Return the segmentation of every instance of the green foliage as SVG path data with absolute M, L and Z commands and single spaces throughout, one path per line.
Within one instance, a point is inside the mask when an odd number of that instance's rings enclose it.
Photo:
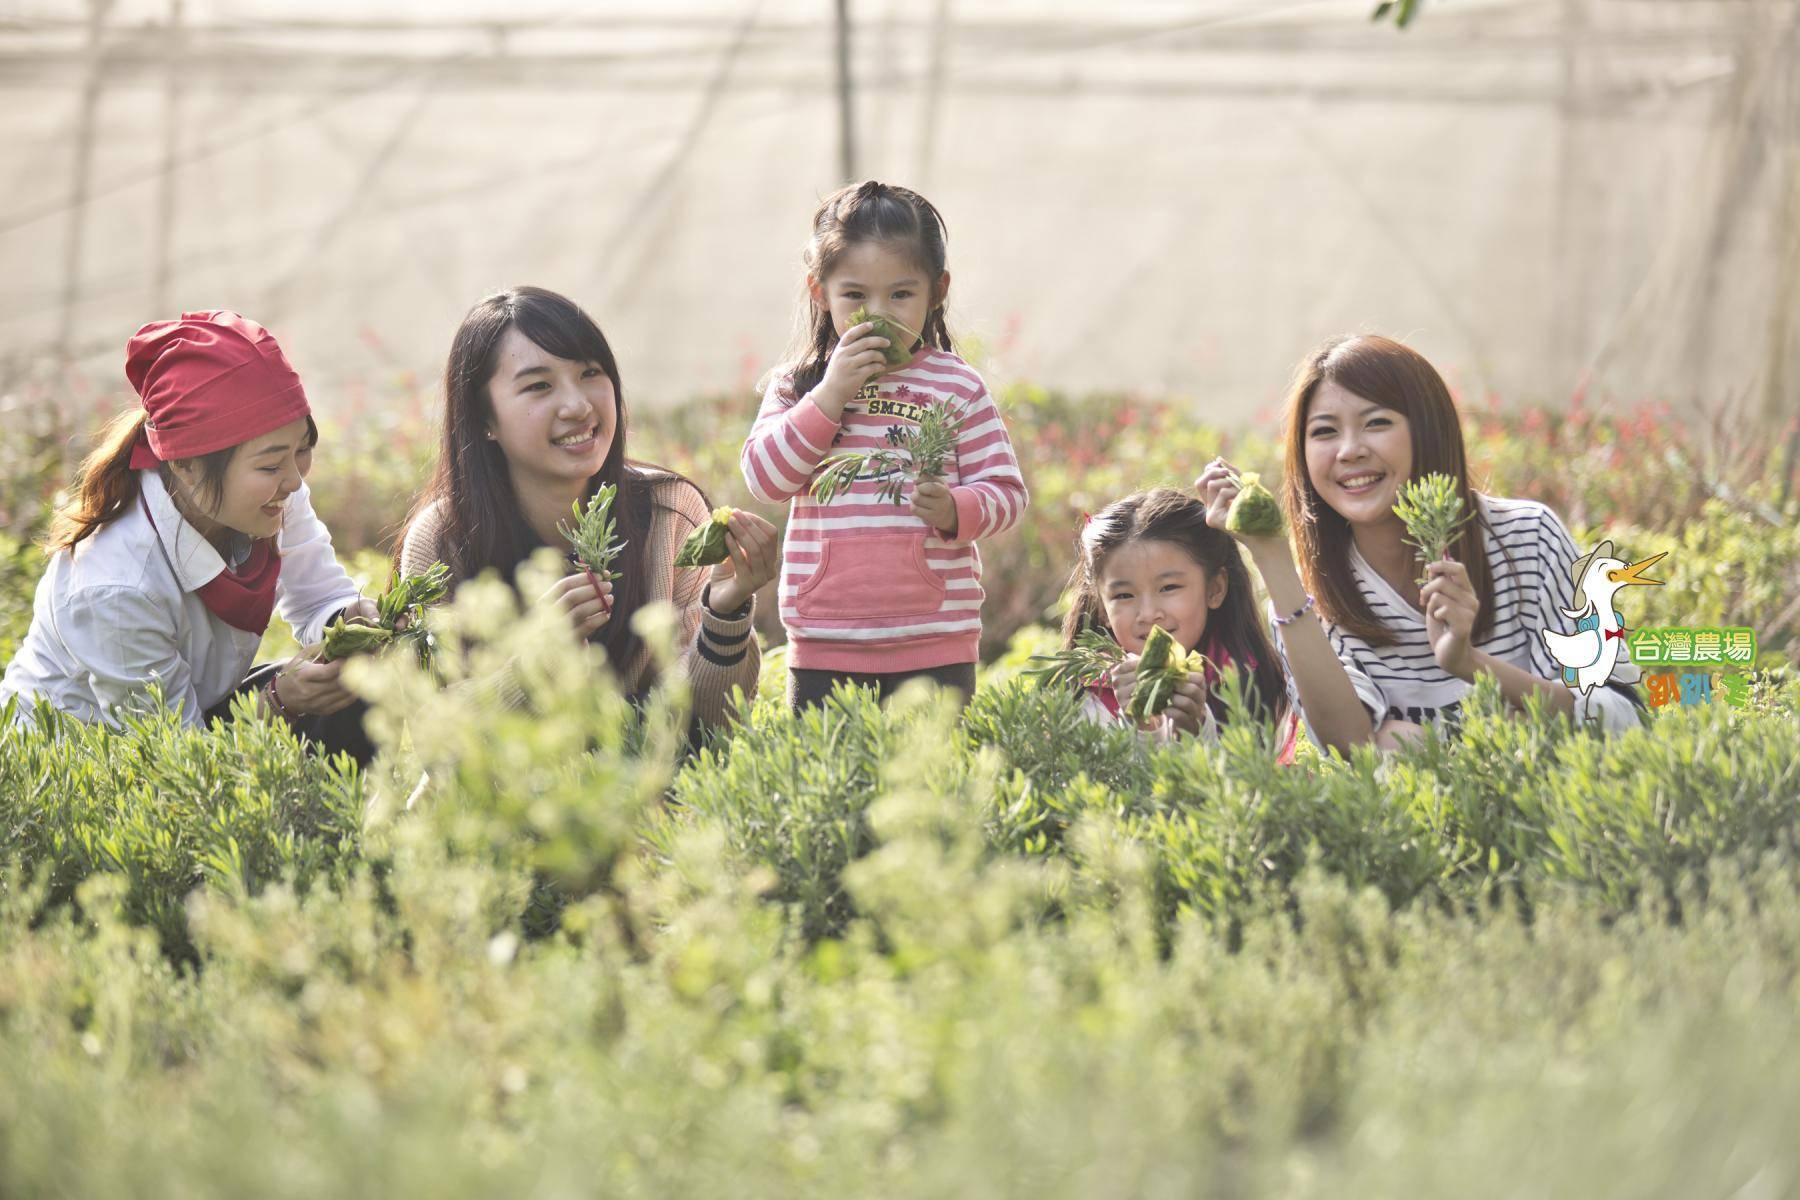
M 1080 689 L 1098 685 L 1123 659 L 1123 650 L 1110 636 L 1088 628 L 1077 635 L 1072 645 L 1044 653 L 1032 655 L 1023 674 L 1047 688 Z
M 340 617 L 327 628 L 322 643 L 322 661 L 330 661 L 360 654 L 382 651 L 394 645 L 412 645 L 421 664 L 429 662 L 432 644 L 427 610 L 442 601 L 448 593 L 449 571 L 444 563 L 434 563 L 424 572 L 414 576 L 396 577 L 377 602 L 378 614 L 376 619 Z
M 1185 651 L 1162 626 L 1153 626 L 1139 658 L 1136 682 L 1125 709 L 1126 716 L 1139 723 L 1164 712 L 1178 689 L 1193 672 L 1204 669 L 1204 658 L 1196 651 Z
M 1380 0 L 1370 14 L 1370 21 L 1378 23 L 1392 15 L 1396 28 L 1405 29 L 1417 15 L 1420 0 Z
M 255 701 L 240 701 L 235 723 L 203 732 L 184 725 L 167 709 L 125 718 L 121 731 L 89 726 L 40 706 L 19 723 L 0 707 L 0 842 L 11 862 L 24 871 L 46 873 L 46 904 L 66 903 L 84 880 L 97 873 L 116 873 L 126 880 L 120 903 L 129 919 L 154 927 L 172 953 L 186 953 L 185 897 L 202 883 L 247 894 L 279 878 L 303 889 L 320 880 L 337 880 L 359 852 L 364 789 L 360 776 L 348 758 L 328 761 L 307 753 L 284 723 L 254 720 Z
M 558 524 L 559 530 L 569 542 L 581 564 L 601 580 L 611 580 L 610 565 L 625 546 L 616 535 L 616 523 L 611 511 L 617 492 L 617 485 L 605 484 L 598 487 L 585 506 L 578 500 L 573 506 L 574 524 Z
M 694 529 L 684 541 L 673 564 L 678 568 L 715 565 L 728 557 L 727 535 L 729 530 L 729 521 L 733 511 L 729 506 L 714 509 L 708 521 Z
M 1453 478 L 1436 472 L 1409 480 L 1401 487 L 1394 511 L 1406 525 L 1406 541 L 1416 549 L 1422 561 L 1428 564 L 1444 559 L 1462 527 L 1470 519 Z
M 857 310 L 850 315 L 848 328 L 866 323 L 873 324 L 871 334 L 886 339 L 888 343 L 881 351 L 889 369 L 897 368 L 905 365 L 912 358 L 913 349 L 922 339 L 921 335 L 892 317 L 872 313 L 865 307 Z
M 1788 1117 L 1800 1104 L 1800 686 L 1780 670 L 1758 673 L 1752 706 L 1659 710 L 1645 729 L 1602 739 L 1478 688 L 1457 737 L 1432 732 L 1412 750 L 1275 764 L 1271 730 L 1234 715 L 1215 742 L 1156 743 L 1085 720 L 1073 687 L 1020 678 L 1056 638 L 1038 624 L 1067 571 L 1080 512 L 1220 452 L 1221 437 L 1158 405 L 1017 391 L 1008 402 L 1035 499 L 1020 533 L 987 546 L 992 662 L 970 707 L 907 693 L 884 707 L 854 690 L 801 717 L 781 704 L 779 650 L 749 720 L 683 761 L 684 687 L 677 678 L 634 709 L 556 612 L 519 606 L 562 568 L 550 560 L 512 589 L 475 580 L 446 607 L 433 674 L 404 654 L 348 662 L 383 753 L 367 775 L 305 753 L 284 727 L 249 719 L 200 733 L 156 713 L 121 730 L 0 724 L 0 1193 L 91 1195 L 671 1195 L 1418 1195 L 1781 1194 L 1800 1174 Z M 1790 659 L 1800 511 L 1751 483 L 1723 498 L 1650 453 L 1609 465 L 1633 426 L 1589 422 L 1593 453 L 1493 415 L 1470 423 L 1473 461 L 1494 464 L 1494 492 L 1537 496 L 1640 557 L 1666 548 L 1669 586 L 1633 594 L 1632 624 L 1753 624 L 1769 668 Z M 720 470 L 688 469 L 704 481 L 735 479 L 736 435 L 700 411 L 653 419 L 652 427 Z M 14 541 L 16 574 L 0 578 L 0 630 L 23 630 L 40 554 Z M 651 610 L 642 629 L 666 662 L 671 614 Z
M 677 821 L 715 821 L 734 852 L 775 871 L 774 899 L 797 907 L 804 936 L 816 938 L 840 932 L 851 911 L 842 878 L 845 867 L 873 847 L 865 810 L 878 794 L 898 731 L 877 705 L 872 691 L 841 686 L 822 705 L 796 715 L 784 706 L 760 706 L 749 724 L 723 745 L 703 751 L 679 777 L 671 794 L 673 815 L 652 832 L 651 843 L 668 849 Z
M 858 477 L 868 470 L 884 477 L 878 493 L 895 505 L 902 503 L 907 483 L 941 477 L 949 460 L 954 456 L 960 419 L 946 404 L 925 405 L 916 424 L 891 426 L 886 433 L 887 447 L 863 451 L 846 452 L 826 459 L 810 490 L 814 499 L 823 504 L 848 491 Z
M 1239 491 L 1229 507 L 1226 520 L 1226 530 L 1246 536 L 1269 536 L 1281 533 L 1285 528 L 1285 519 L 1279 504 L 1271 492 L 1261 482 L 1257 472 L 1243 472 L 1238 479 Z
M 9 662 L 29 629 L 37 581 L 42 571 L 44 558 L 42 551 L 35 546 L 0 533 L 0 663 Z

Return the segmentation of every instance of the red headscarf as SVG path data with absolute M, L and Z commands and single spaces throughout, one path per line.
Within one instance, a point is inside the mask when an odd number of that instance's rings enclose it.
M 141 399 L 147 418 L 130 466 L 140 470 L 171 459 L 195 457 L 231 447 L 309 415 L 309 406 L 300 380 L 271 334 L 260 325 L 228 310 L 185 312 L 179 320 L 144 324 L 128 343 L 125 372 Z
M 235 446 L 311 414 L 301 382 L 272 335 L 260 325 L 226 309 L 184 313 L 179 320 L 144 324 L 128 343 L 125 371 L 148 415 L 129 463 L 133 469 L 145 469 L 173 459 L 192 458 Z M 239 572 L 225 570 L 197 591 L 210 612 L 232 626 L 258 635 L 268 627 L 281 563 L 271 539 L 257 539 Z

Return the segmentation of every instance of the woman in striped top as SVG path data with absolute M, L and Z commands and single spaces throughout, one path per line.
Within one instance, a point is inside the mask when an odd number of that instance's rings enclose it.
M 931 203 L 910 190 L 870 181 L 839 190 L 820 205 L 807 249 L 806 340 L 791 364 L 773 371 L 741 458 L 751 494 L 767 502 L 792 500 L 779 586 L 780 613 L 789 637 L 790 701 L 796 708 L 818 704 L 839 680 L 871 684 L 884 695 L 909 678 L 925 676 L 972 696 L 984 598 L 976 540 L 1012 527 L 1028 503 L 1026 489 L 998 409 L 978 375 L 954 353 L 942 309 L 949 287 L 943 222 Z M 835 453 L 895 448 L 902 436 L 938 414 L 954 427 L 954 449 L 944 457 L 941 476 L 906 485 L 897 466 L 868 465 L 843 491 L 820 502 L 808 492 L 823 463 Z M 923 334 L 900 366 L 890 366 L 883 353 L 889 342 L 849 317 L 863 308 Z
M 1641 706 L 1635 694 L 1636 669 L 1623 661 L 1607 685 L 1579 699 L 1565 684 L 1538 631 L 1574 632 L 1565 613 L 1577 547 L 1556 514 L 1539 502 L 1483 496 L 1471 490 L 1459 416 L 1443 379 L 1422 356 L 1392 339 L 1370 335 L 1330 340 L 1300 364 L 1285 405 L 1283 504 L 1293 529 L 1303 580 L 1316 605 L 1328 637 L 1375 724 L 1377 744 L 1392 746 L 1430 720 L 1455 721 L 1478 671 L 1495 675 L 1506 698 L 1518 708 L 1536 694 L 1548 708 L 1610 731 L 1636 724 Z M 1451 476 L 1472 519 L 1463 526 L 1446 560 L 1421 565 L 1393 505 L 1408 478 L 1434 472 Z

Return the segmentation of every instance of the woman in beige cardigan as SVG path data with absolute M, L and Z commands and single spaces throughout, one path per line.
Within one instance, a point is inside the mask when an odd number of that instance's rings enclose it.
M 608 583 L 575 566 L 548 593 L 583 637 L 603 646 L 616 675 L 635 696 L 655 683 L 655 667 L 648 649 L 631 628 L 633 613 L 652 602 L 670 601 L 680 615 L 681 665 L 689 681 L 695 717 L 705 726 L 729 720 L 732 690 L 755 694 L 761 657 L 751 626 L 754 592 L 773 578 L 779 562 L 779 534 L 768 522 L 750 513 L 734 512 L 727 539 L 730 557 L 713 568 L 675 568 L 674 559 L 687 534 L 710 518 L 710 506 L 698 487 L 678 474 L 626 458 L 627 413 L 614 356 L 599 328 L 576 304 L 555 293 L 526 286 L 491 295 L 472 308 L 455 335 L 446 369 L 443 441 L 433 478 L 409 517 L 396 559 L 402 574 L 418 574 L 439 560 L 449 567 L 454 585 L 491 569 L 512 582 L 520 565 L 540 546 L 568 549 L 556 526 L 605 483 L 618 487 L 613 511 L 624 547 Z

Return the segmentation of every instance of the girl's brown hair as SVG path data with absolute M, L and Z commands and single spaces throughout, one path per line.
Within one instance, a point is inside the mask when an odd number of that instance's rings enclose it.
M 94 449 L 86 456 L 73 481 L 70 498 L 55 513 L 43 544 L 48 553 L 71 548 L 126 512 L 138 498 L 140 489 L 137 471 L 129 464 L 147 415 L 142 408 L 132 408 L 116 416 L 102 430 Z M 232 446 L 196 457 L 202 473 L 197 491 L 202 502 L 215 509 L 220 499 L 226 471 L 238 447 Z M 165 486 L 173 495 L 180 491 L 166 462 L 158 467 Z M 317 445 L 318 431 L 312 417 L 307 417 L 307 446 Z
M 848 247 L 869 241 L 898 246 L 912 258 L 927 277 L 931 293 L 925 327 L 921 332 L 925 344 L 953 353 L 953 343 L 945 321 L 943 299 L 935 290 L 947 264 L 947 229 L 937 209 L 922 196 L 908 188 L 869 180 L 842 188 L 825 198 L 813 216 L 813 233 L 802 255 L 809 276 L 822 284 L 835 271 Z M 804 302 L 797 341 L 787 359 L 796 364 L 793 371 L 794 396 L 803 397 L 818 385 L 838 338 L 829 309 L 819 306 L 809 295 Z
M 1394 645 L 1398 637 L 1372 610 L 1352 576 L 1349 553 L 1353 541 L 1348 521 L 1326 503 L 1309 477 L 1306 460 L 1306 426 L 1311 403 L 1321 384 L 1330 381 L 1361 398 L 1405 416 L 1410 431 L 1413 478 L 1436 472 L 1452 477 L 1467 513 L 1473 514 L 1452 544 L 1451 555 L 1464 566 L 1481 605 L 1471 639 L 1480 643 L 1491 634 L 1495 617 L 1494 585 L 1482 538 L 1487 525 L 1470 484 L 1460 418 L 1447 386 L 1426 358 L 1396 340 L 1377 335 L 1357 335 L 1330 339 L 1299 363 L 1284 405 L 1284 472 L 1280 495 L 1293 533 L 1301 577 L 1326 621 L 1374 646 Z
M 500 444 L 484 436 L 495 416 L 488 388 L 504 333 L 515 327 L 542 350 L 561 359 L 597 365 L 613 384 L 617 421 L 611 445 L 597 473 L 587 481 L 583 502 L 604 484 L 617 485 L 613 513 L 623 545 L 614 586 L 612 614 L 601 640 L 615 672 L 625 679 L 642 645 L 630 619 L 646 598 L 644 553 L 653 519 L 653 486 L 683 476 L 627 459 L 628 410 L 614 353 L 596 323 L 570 299 L 542 288 L 518 287 L 487 296 L 470 310 L 455 334 L 446 367 L 444 424 L 439 457 L 431 480 L 408 516 L 408 526 L 428 509 L 441 504 L 440 544 L 455 581 L 467 581 L 492 568 L 512 583 L 520 566 L 542 542 L 525 521 Z M 401 537 L 394 552 L 397 569 L 405 539 Z
M 1194 496 L 1165 486 L 1132 494 L 1111 504 L 1088 520 L 1079 536 L 1077 560 L 1068 585 L 1072 600 L 1062 629 L 1062 646 L 1069 649 L 1083 631 L 1094 630 L 1116 639 L 1106 619 L 1099 581 L 1105 558 L 1122 546 L 1138 540 L 1164 541 L 1182 547 L 1210 578 L 1223 571 L 1227 589 L 1221 605 L 1208 617 L 1206 640 L 1216 639 L 1233 660 L 1254 711 L 1271 723 L 1286 716 L 1286 679 L 1258 611 L 1247 568 L 1232 536 L 1207 524 L 1205 506 Z M 1222 723 L 1229 717 L 1222 700 L 1215 694 L 1207 699 L 1214 718 Z

